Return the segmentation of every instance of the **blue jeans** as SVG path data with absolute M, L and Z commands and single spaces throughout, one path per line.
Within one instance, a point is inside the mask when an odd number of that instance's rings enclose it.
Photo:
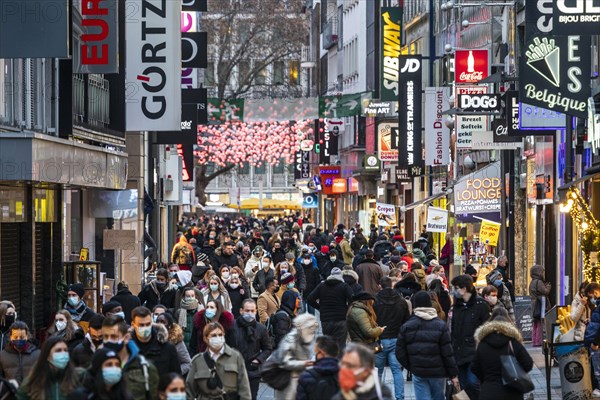
M 413 391 L 415 395 L 415 400 L 445 400 L 445 386 L 446 378 L 432 378 L 420 377 L 413 374 Z
M 470 368 L 470 364 L 466 364 L 459 367 L 459 373 L 458 378 L 461 386 L 466 392 L 471 399 L 478 399 L 480 391 L 480 383 L 478 379 L 475 375 Z
M 383 350 L 376 354 L 376 360 L 375 365 L 378 370 L 379 379 L 381 380 L 386 363 L 386 360 L 393 374 L 395 398 L 397 400 L 404 400 L 404 392 L 402 368 L 395 355 L 396 345 L 397 339 L 393 338 L 394 339 L 382 339 L 380 340 Z
M 598 384 L 600 388 L 600 350 L 595 351 L 590 349 L 590 355 L 593 371 L 592 371 L 597 384 Z
M 311 306 L 308 303 L 304 298 L 302 301 L 302 304 L 304 308 L 305 312 L 307 312 L 311 314 L 311 315 L 315 315 L 315 309 Z

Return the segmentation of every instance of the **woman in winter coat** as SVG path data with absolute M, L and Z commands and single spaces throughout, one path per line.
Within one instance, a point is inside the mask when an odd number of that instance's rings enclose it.
M 437 296 L 437 300 L 442 310 L 447 317 L 451 307 L 452 303 L 450 296 L 448 291 L 441 280 L 436 279 L 431 282 L 429 286 L 429 291 L 435 293 Z
M 195 288 L 188 288 L 183 292 L 183 296 L 180 302 L 180 308 L 175 311 L 174 318 L 182 330 L 184 343 L 189 352 L 193 328 L 193 323 L 194 317 L 198 310 L 205 308 L 199 304 Z
M 226 340 L 228 344 L 233 344 L 233 334 L 234 318 L 232 313 L 225 310 L 220 302 L 213 300 L 207 302 L 205 309 L 198 311 L 194 317 L 194 328 L 190 342 L 190 346 L 193 354 L 197 354 L 206 351 L 206 344 L 203 335 L 203 330 L 205 326 L 212 322 L 219 322 L 224 329 Z
M 182 328 L 177 324 L 169 313 L 163 313 L 157 317 L 156 328 L 157 326 L 157 338 L 160 343 L 170 342 L 176 348 L 182 375 L 185 375 L 189 372 L 191 364 L 191 356 L 184 342 L 184 334 Z
M 77 345 L 83 341 L 85 335 L 82 329 L 72 320 L 71 315 L 67 310 L 61 309 L 55 315 L 54 322 L 47 331 L 48 335 L 63 338 L 69 347 L 69 351 L 73 350 Z
M 208 282 L 210 286 L 202 290 L 203 300 L 203 304 L 208 304 L 209 301 L 214 300 L 220 302 L 223 306 L 225 310 L 231 312 L 232 306 L 228 293 L 219 277 L 215 275 L 212 275 Z
M 542 316 L 551 308 L 547 297 L 551 289 L 551 284 L 544 281 L 544 267 L 540 265 L 534 265 L 530 271 L 531 281 L 529 287 L 529 293 L 531 298 L 533 314 L 532 339 L 532 344 L 534 347 L 538 347 L 542 345 Z M 536 310 L 536 308 L 542 307 L 545 302 L 545 309 L 541 310 Z M 537 302 L 540 306 L 535 306 Z
M 297 297 L 296 293 L 290 290 L 286 290 L 282 297 L 280 309 L 272 316 L 272 322 L 274 338 L 274 346 L 277 347 L 282 339 L 289 333 L 292 328 L 292 321 L 295 316 L 297 305 Z
M 84 371 L 75 369 L 69 361 L 69 354 L 67 344 L 62 338 L 56 337 L 49 337 L 42 347 L 40 355 L 27 378 L 24 380 L 17 393 L 17 400 L 35 400 L 39 399 L 48 400 L 64 400 L 76 388 L 80 386 L 85 376 Z
M 236 320 L 240 315 L 240 309 L 244 300 L 249 298 L 249 294 L 243 287 L 240 282 L 240 277 L 231 277 L 225 286 L 231 303 L 232 312 Z
M 472 371 L 479 379 L 481 383 L 480 400 L 522 400 L 524 395 L 503 385 L 502 378 L 501 355 L 513 354 L 523 369 L 528 373 L 533 367 L 533 360 L 522 344 L 522 337 L 519 331 L 504 311 L 505 316 L 498 315 L 491 321 L 484 324 L 477 329 L 474 336 L 477 346 L 476 356 L 471 366 Z
M 417 283 L 419 283 L 421 287 L 421 290 L 426 290 L 427 288 L 426 278 L 427 276 L 424 269 L 422 264 L 419 262 L 414 262 L 411 268 L 411 272 L 415 275 Z
M 375 299 L 370 293 L 362 292 L 353 296 L 353 302 L 349 308 L 347 315 L 347 325 L 348 333 L 352 342 L 362 343 L 368 345 L 374 344 L 385 328 L 377 326 L 376 315 L 373 306 Z
M 583 282 L 579 287 L 579 289 L 572 302 L 570 316 L 575 323 L 574 334 L 574 341 L 582 341 L 584 338 L 586 327 L 590 319 L 592 310 L 591 303 L 588 299 L 585 293 L 588 282 Z

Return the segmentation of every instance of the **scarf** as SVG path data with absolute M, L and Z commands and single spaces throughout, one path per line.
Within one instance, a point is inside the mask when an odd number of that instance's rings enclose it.
M 251 322 L 247 322 L 243 317 L 239 317 L 237 321 L 241 328 L 243 328 L 245 332 L 246 339 L 247 341 L 252 343 L 260 339 L 256 337 L 256 320 L 255 320 Z
M 64 308 L 70 313 L 72 318 L 74 322 L 80 322 L 87 308 L 86 304 L 82 301 L 80 301 L 79 305 L 75 308 L 66 303 Z
M 181 327 L 183 329 L 187 328 L 187 315 L 189 311 L 197 311 L 198 307 L 198 301 L 195 297 L 192 301 L 186 302 L 185 299 L 181 299 L 181 308 L 183 311 L 179 313 L 178 322 L 178 323 Z
M 348 392 L 341 390 L 340 391 L 344 400 L 356 400 L 359 394 L 363 394 L 368 392 L 374 388 L 375 386 L 377 394 L 377 398 L 380 400 L 383 400 L 382 390 L 378 380 L 374 373 L 375 369 L 373 369 L 372 373 L 366 378 L 364 382 L 360 383 L 356 388 Z

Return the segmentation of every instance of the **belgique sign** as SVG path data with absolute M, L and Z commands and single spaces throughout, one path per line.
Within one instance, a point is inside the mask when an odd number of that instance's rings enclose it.
M 591 94 L 589 79 L 591 75 L 591 57 L 590 53 L 591 43 L 590 36 L 571 36 L 551 37 L 540 34 L 534 34 L 526 44 L 525 55 L 521 60 L 521 78 L 520 97 L 521 101 L 555 111 L 581 118 L 587 118 L 587 100 Z

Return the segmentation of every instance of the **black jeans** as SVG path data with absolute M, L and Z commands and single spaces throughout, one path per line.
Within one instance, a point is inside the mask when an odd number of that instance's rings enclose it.
M 255 377 L 257 378 L 249 378 L 250 390 L 251 390 L 252 400 L 257 400 L 257 394 L 259 389 L 260 381 L 260 377 Z
M 324 335 L 330 336 L 338 343 L 339 349 L 338 357 L 341 357 L 346 344 L 347 338 L 347 328 L 346 321 L 338 321 L 336 322 L 322 322 L 322 330 Z

